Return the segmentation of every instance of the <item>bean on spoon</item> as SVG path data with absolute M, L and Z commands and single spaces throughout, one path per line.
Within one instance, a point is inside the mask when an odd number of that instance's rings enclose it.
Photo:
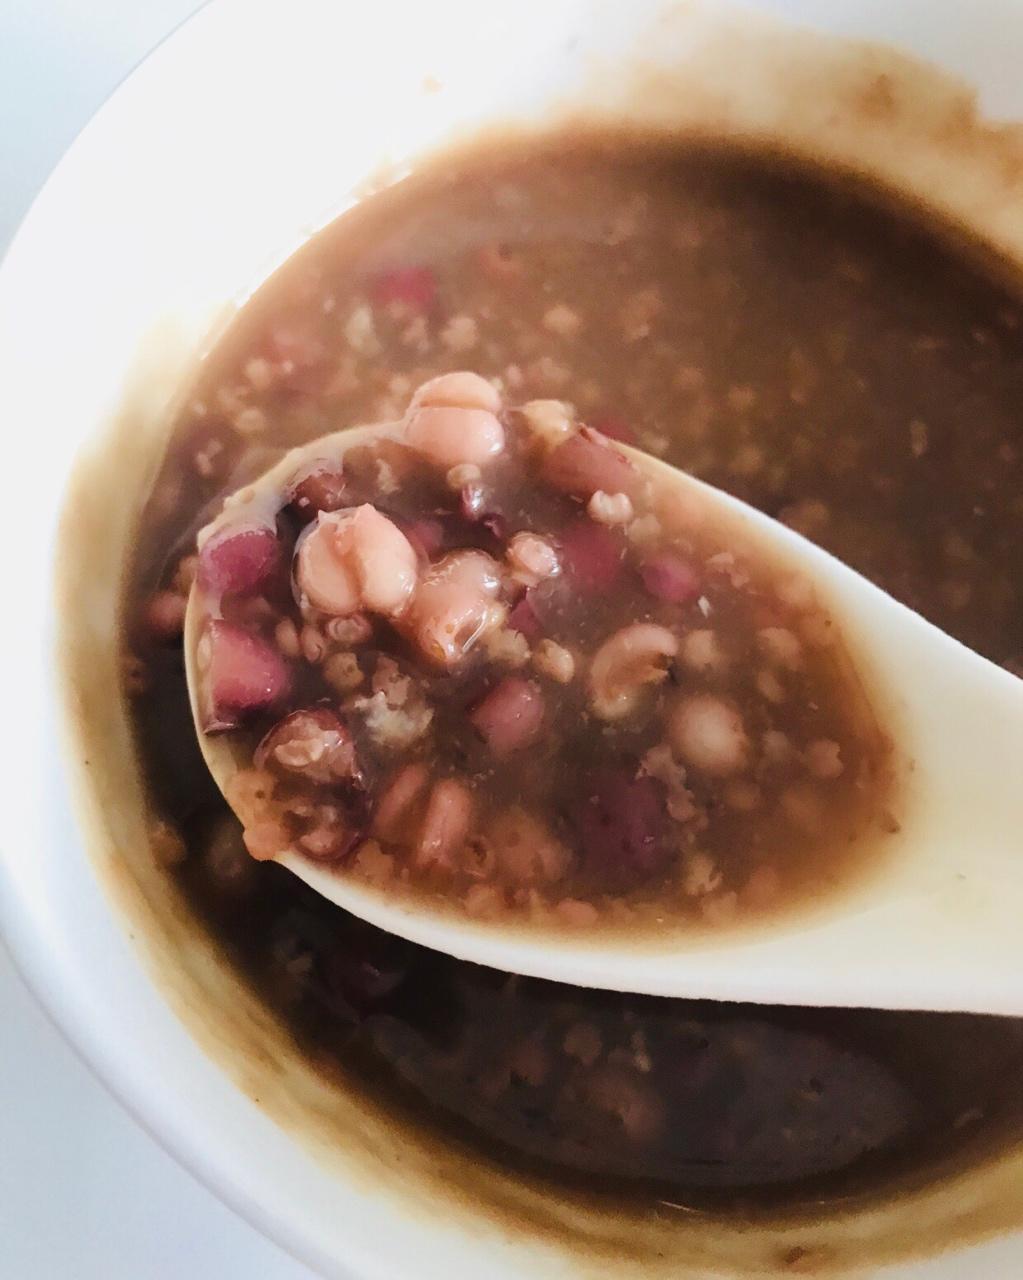
M 1021 811 L 1011 766 L 1023 744 L 1023 698 L 1018 681 L 955 642 L 798 535 L 725 494 L 644 455 L 576 428 L 556 406 L 540 404 L 529 415 L 544 482 L 585 508 L 590 518 L 558 545 L 559 569 L 577 558 L 587 565 L 579 584 L 614 580 L 606 549 L 615 527 L 633 522 L 648 489 L 657 491 L 661 516 L 728 529 L 737 545 L 759 548 L 775 570 L 808 584 L 855 660 L 855 672 L 895 746 L 898 826 L 869 874 L 791 913 L 737 922 L 722 930 L 681 928 L 668 912 L 648 928 L 562 928 L 593 923 L 573 898 L 559 917 L 470 917 L 346 874 L 345 861 L 375 823 L 383 832 L 404 788 L 420 816 L 412 866 L 434 874 L 470 839 L 474 794 L 454 777 L 427 786 L 420 760 L 395 773 L 382 797 L 366 796 L 367 823 L 340 820 L 310 830 L 305 847 L 263 849 L 337 904 L 389 931 L 458 956 L 504 969 L 592 986 L 664 994 L 793 1003 L 1019 1012 L 1022 948 L 1017 923 L 1023 898 L 1019 832 Z M 223 733 L 261 701 L 268 707 L 287 701 L 292 673 L 278 651 L 237 620 L 212 615 L 226 583 L 242 598 L 279 571 L 277 518 L 284 494 L 318 512 L 296 551 L 296 582 L 305 607 L 331 613 L 341 630 L 366 625 L 367 615 L 392 625 L 438 669 L 454 671 L 503 607 L 494 556 L 474 547 L 438 557 L 428 520 L 402 531 L 371 504 L 321 506 L 324 477 L 343 473 L 350 449 L 387 440 L 449 477 L 456 468 L 463 517 L 478 518 L 483 476 L 507 445 L 496 393 L 480 403 L 474 375 L 453 375 L 440 404 L 435 383 L 418 392 L 404 423 L 345 431 L 297 451 L 231 500 L 206 537 L 185 631 L 189 684 L 201 745 L 216 781 L 238 807 L 232 782 L 252 766 L 252 741 Z M 679 636 L 651 621 L 621 628 L 585 660 L 594 716 L 604 726 L 629 720 L 679 657 L 709 669 L 715 661 L 714 633 L 691 625 Z M 664 776 L 645 763 L 643 777 L 601 776 L 598 800 L 574 820 L 586 851 L 602 847 L 656 872 L 663 848 L 653 839 L 664 805 Z M 667 720 L 669 745 L 697 773 L 740 775 L 750 749 L 744 728 L 722 698 L 700 691 L 674 700 Z M 540 685 L 524 675 L 509 675 L 477 704 L 469 718 L 499 761 L 536 747 L 543 734 Z M 486 831 L 491 851 L 528 846 L 530 873 L 563 874 L 569 852 L 551 830 L 526 813 L 510 818 L 504 811 Z M 699 584 L 683 561 L 662 548 L 641 566 L 640 578 L 666 609 L 692 607 Z M 303 729 L 342 763 L 353 750 L 345 718 L 321 708 Z M 765 626 L 780 670 L 790 659 L 786 627 Z M 834 752 L 816 742 L 817 767 L 826 777 Z M 602 867 L 611 893 L 619 866 Z M 523 559 L 509 550 L 504 569 Z

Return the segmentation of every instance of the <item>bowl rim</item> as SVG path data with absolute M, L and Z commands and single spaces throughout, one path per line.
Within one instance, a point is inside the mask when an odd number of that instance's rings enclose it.
M 145 1065 L 129 1040 L 112 1035 L 96 1013 L 103 1005 L 68 982 L 68 967 L 47 944 L 47 924 L 18 887 L 0 847 L 0 948 L 52 1028 L 89 1072 L 134 1121 L 180 1167 L 250 1227 L 317 1275 L 390 1280 L 372 1256 L 351 1259 L 351 1265 L 318 1250 L 309 1234 L 282 1214 L 268 1215 L 267 1206 L 247 1193 L 223 1145 L 202 1140 L 198 1126 L 177 1123 L 166 1088 L 147 1087 Z M 236 0 L 202 0 L 194 10 L 179 20 L 120 77 L 73 135 L 32 198 L 0 256 L 0 317 L 7 305 L 6 281 L 35 225 L 47 212 L 71 167 L 119 110 L 125 91 L 147 80 L 155 63 L 187 64 L 190 47 L 205 40 L 207 27 L 223 20 L 232 8 L 242 9 Z M 50 681 L 47 685 L 46 731 L 40 734 L 41 740 L 66 739 L 66 729 Z M 103 910 L 113 919 L 118 909 L 91 872 Z M 164 996 L 142 965 L 138 965 L 155 998 L 165 1004 Z M 42 647 L 52 653 L 57 637 L 51 626 Z M 193 1041 L 187 1029 L 173 1013 L 174 1031 Z M 202 1053 L 206 1065 L 222 1076 L 219 1067 Z M 97 987 L 92 996 L 102 996 L 102 987 Z

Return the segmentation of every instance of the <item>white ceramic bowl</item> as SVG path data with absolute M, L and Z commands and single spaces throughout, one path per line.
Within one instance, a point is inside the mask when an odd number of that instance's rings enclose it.
M 696 1218 L 678 1230 L 606 1219 L 581 1206 L 548 1202 L 495 1172 L 395 1131 L 372 1104 L 324 1085 L 221 963 L 149 856 L 116 676 L 113 618 L 126 539 L 144 492 L 167 407 L 208 334 L 269 269 L 372 179 L 493 124 L 535 129 L 574 116 L 761 136 L 872 173 L 972 227 L 1023 262 L 1022 146 L 1012 131 L 989 128 L 974 113 L 969 89 L 899 55 L 836 38 L 877 38 L 934 60 L 982 90 L 985 111 L 1023 119 L 1023 6 L 1008 0 L 905 0 L 895 5 L 863 0 L 761 0 L 759 14 L 735 17 L 718 5 L 572 0 L 377 0 L 373 2 L 218 0 L 182 28 L 127 80 L 72 147 L 30 212 L 0 272 L 0 417 L 10 458 L 0 518 L 9 603 L 0 903 L 4 933 L 32 986 L 88 1060 L 152 1133 L 253 1222 L 328 1275 L 360 1277 L 688 1276 L 729 1269 L 741 1275 L 772 1274 L 788 1256 L 901 1280 L 1007 1276 L 1023 1273 L 1023 1159 L 1011 1156 L 906 1200 L 835 1218 L 736 1229 Z M 777 16 L 818 27 L 816 34 L 775 28 Z M 967 1250 L 928 1257 L 946 1241 Z

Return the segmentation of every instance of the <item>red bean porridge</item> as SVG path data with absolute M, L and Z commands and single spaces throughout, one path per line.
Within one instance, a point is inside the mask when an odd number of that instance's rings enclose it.
M 364 926 L 243 846 L 241 827 L 211 783 L 195 741 L 184 683 L 181 638 L 185 599 L 200 567 L 194 543 L 228 494 L 262 473 L 288 449 L 358 422 L 399 421 L 417 387 L 440 374 L 474 368 L 499 397 L 505 440 L 515 432 L 507 407 L 566 400 L 597 436 L 639 445 L 788 521 L 982 653 L 1014 669 L 1023 653 L 1023 616 L 1018 571 L 1023 344 L 1016 282 L 995 276 L 972 248 L 869 189 L 768 156 L 620 139 L 571 138 L 450 158 L 365 201 L 311 241 L 246 304 L 188 392 L 140 526 L 125 607 L 125 674 L 154 811 L 154 849 L 225 950 L 325 1071 L 393 1114 L 548 1187 L 636 1213 L 832 1204 L 925 1180 L 1022 1136 L 1023 1026 L 1019 1020 L 858 1010 L 790 1010 L 623 996 L 510 977 L 431 953 Z M 239 647 L 208 713 L 229 734 L 245 733 L 277 787 L 304 772 L 314 799 L 293 825 L 309 856 L 335 858 L 342 815 L 317 813 L 323 778 L 363 771 L 373 799 L 359 873 L 392 881 L 431 830 L 451 831 L 490 766 L 496 779 L 481 878 L 458 880 L 463 901 L 487 910 L 496 886 L 513 908 L 520 886 L 485 872 L 496 847 L 510 868 L 528 843 L 527 881 L 543 902 L 606 908 L 647 891 L 615 880 L 623 848 L 642 866 L 648 812 L 670 823 L 674 863 L 645 881 L 701 917 L 765 905 L 792 881 L 775 848 L 747 843 L 790 786 L 848 790 L 865 754 L 854 726 L 841 717 L 776 726 L 795 690 L 828 676 L 790 601 L 761 617 L 721 563 L 719 578 L 666 544 L 651 550 L 626 534 L 621 502 L 544 490 L 542 511 L 490 510 L 492 457 L 481 418 L 480 457 L 455 459 L 429 417 L 419 422 L 437 465 L 404 480 L 405 454 L 391 449 L 302 476 L 286 520 L 305 550 L 308 618 L 285 590 L 291 547 L 255 534 L 220 566 L 237 589 L 217 622 Z M 591 676 L 601 644 L 630 626 L 668 630 L 634 721 L 599 715 Z M 553 726 L 601 779 L 591 820 L 614 856 L 584 870 L 546 788 Z M 435 604 L 457 575 L 489 599 L 468 663 L 445 675 L 451 638 L 402 595 L 414 565 L 416 597 L 428 578 Z M 349 612 L 350 593 L 367 591 L 348 555 L 382 518 L 397 566 L 368 608 Z M 268 688 L 283 696 L 265 722 L 232 727 Z M 321 526 L 348 549 L 337 564 L 313 538 Z M 787 832 L 821 811 L 789 803 Z M 402 505 L 428 483 L 435 512 Z M 723 648 L 737 684 L 714 684 Z M 704 777 L 709 758 L 743 769 Z M 542 807 L 521 804 L 534 775 Z M 738 610 L 734 632 L 717 623 L 729 607 Z M 207 543 L 202 573 L 219 571 Z
M 231 736 L 243 763 L 226 788 L 251 856 L 264 861 L 286 852 L 327 864 L 393 895 L 413 888 L 453 903 L 473 917 L 537 918 L 578 928 L 605 922 L 694 917 L 717 926 L 841 881 L 844 869 L 890 829 L 888 751 L 835 625 L 814 600 L 813 583 L 773 566 L 757 542 L 695 490 L 688 495 L 553 399 L 507 408 L 491 382 L 465 370 L 436 377 L 417 388 L 401 423 L 346 448 L 346 434 L 329 438 L 233 497 L 199 537 L 197 653 L 202 730 Z

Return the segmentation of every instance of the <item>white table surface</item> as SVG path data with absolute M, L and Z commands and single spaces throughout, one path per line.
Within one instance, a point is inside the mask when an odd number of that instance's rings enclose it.
M 148 1137 L 93 1077 L 38 1008 L 0 948 L 0 1280 L 312 1280 L 312 1275 L 227 1209 Z M 2 252 L 44 178 L 93 111 L 148 50 L 199 6 L 197 0 L 0 0 L 0 248 Z

